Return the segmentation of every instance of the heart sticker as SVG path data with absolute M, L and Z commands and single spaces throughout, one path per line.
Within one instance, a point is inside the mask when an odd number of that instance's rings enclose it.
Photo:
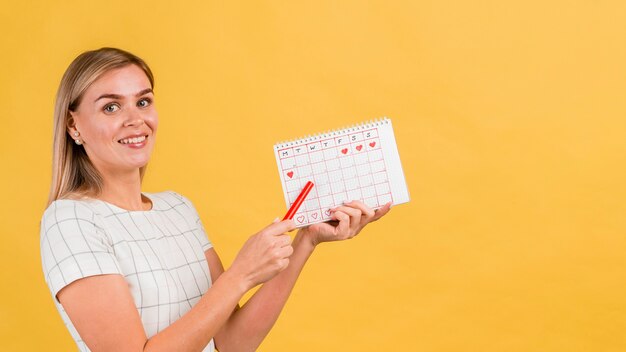
M 349 149 L 345 148 L 340 151 L 344 154 L 347 154 L 348 150 Z
M 359 146 L 356 146 L 357 151 L 361 151 L 362 147 L 362 145 L 357 145 Z
M 304 223 L 303 222 L 305 218 L 304 215 L 300 215 L 302 216 L 297 217 L 297 221 L 300 223 Z
M 294 171 L 289 171 L 287 174 L 288 177 L 291 178 L 292 178 L 294 173 L 292 172 Z
M 374 142 L 370 142 L 369 145 L 370 147 L 374 147 L 376 144 L 375 140 Z

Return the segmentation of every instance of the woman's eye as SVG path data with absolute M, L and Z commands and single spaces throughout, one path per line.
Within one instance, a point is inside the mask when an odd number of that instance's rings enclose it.
M 109 104 L 104 107 L 105 112 L 110 113 L 112 113 L 118 110 L 119 110 L 119 106 L 116 104 Z
M 151 100 L 148 98 L 146 98 L 141 100 L 136 104 L 141 107 L 147 107 L 149 104 L 150 106 Z

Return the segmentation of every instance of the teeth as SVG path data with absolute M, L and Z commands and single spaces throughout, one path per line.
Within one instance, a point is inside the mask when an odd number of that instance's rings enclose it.
M 123 139 L 119 141 L 122 144 L 134 144 L 143 142 L 146 138 L 146 136 L 141 136 L 139 137 L 129 138 Z

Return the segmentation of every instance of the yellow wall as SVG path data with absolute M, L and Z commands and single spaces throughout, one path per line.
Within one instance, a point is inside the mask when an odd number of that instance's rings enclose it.
M 260 351 L 626 351 L 626 31 L 626 1 L 385 1 L 196 1 L 187 3 L 163 1 L 101 1 L 88 6 L 85 1 L 12 1 L 0 9 L 0 81 L 1 127 L 0 278 L 0 350 L 67 350 L 75 348 L 54 307 L 41 273 L 38 224 L 49 188 L 53 99 L 60 77 L 71 60 L 82 51 L 107 46 L 122 47 L 146 59 L 156 74 L 156 99 L 161 121 L 157 147 L 145 183 L 145 191 L 176 190 L 193 200 L 224 262 L 230 263 L 246 237 L 286 211 L 272 149 L 274 142 L 386 115 L 392 118 L 412 200 L 392 210 L 389 216 L 349 242 L 322 246 L 311 260 L 279 321 Z

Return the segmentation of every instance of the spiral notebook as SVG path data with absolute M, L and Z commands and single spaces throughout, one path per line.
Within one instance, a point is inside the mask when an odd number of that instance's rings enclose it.
M 360 200 L 374 209 L 380 208 L 390 201 L 395 205 L 406 203 L 410 200 L 396 143 L 391 120 L 384 118 L 349 127 L 276 144 L 274 150 L 287 209 L 291 206 L 307 182 L 312 181 L 315 185 L 294 217 L 296 226 L 300 227 L 330 220 L 330 209 L 351 200 Z

